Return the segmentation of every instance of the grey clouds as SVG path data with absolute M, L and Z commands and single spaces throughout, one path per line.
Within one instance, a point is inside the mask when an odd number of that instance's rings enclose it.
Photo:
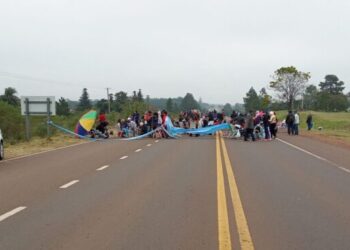
M 163 0 L 141 1 L 32 0 L 28 1 L 10 0 L 0 0 L 0 91 L 9 86 L 15 87 L 21 95 L 52 95 L 78 99 L 83 87 L 87 87 L 92 99 L 105 97 L 105 87 L 111 87 L 113 92 L 123 90 L 129 92 L 140 88 L 152 97 L 171 97 L 184 96 L 186 92 L 192 92 L 196 98 L 202 97 L 203 101 L 213 103 L 242 102 L 242 98 L 251 86 L 258 90 L 263 87 L 267 87 L 273 73 L 279 67 L 292 65 L 303 71 L 311 72 L 310 84 L 318 84 L 326 74 L 334 74 L 346 83 L 346 91 L 350 91 L 349 51 L 350 37 L 350 2 L 345 0 L 332 1 L 318 0 L 300 1 L 271 0 L 261 1 L 256 0 L 240 1 L 167 1 Z

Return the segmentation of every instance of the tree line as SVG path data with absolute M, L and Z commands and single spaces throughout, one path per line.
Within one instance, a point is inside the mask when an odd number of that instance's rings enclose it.
M 124 91 L 120 91 L 113 94 L 109 94 L 108 99 L 104 98 L 97 100 L 91 100 L 89 93 L 87 88 L 83 88 L 82 93 L 78 101 L 72 101 L 61 96 L 56 102 L 56 113 L 60 116 L 67 116 L 73 113 L 86 111 L 93 108 L 103 112 L 113 112 L 120 113 L 127 116 L 136 111 L 143 112 L 149 110 L 155 111 L 161 109 L 165 109 L 169 112 L 176 113 L 184 110 L 199 109 L 203 109 L 201 103 L 197 101 L 191 93 L 187 93 L 184 97 L 170 98 L 151 98 L 147 95 L 145 98 L 140 88 L 138 91 L 133 91 L 131 95 Z M 20 100 L 17 96 L 17 90 L 11 87 L 5 88 L 4 95 L 0 95 L 0 101 L 19 109 L 20 104 Z
M 101 111 L 105 112 L 110 111 L 119 113 L 123 114 L 127 116 L 136 111 L 140 112 L 144 112 L 148 110 L 152 110 L 155 111 L 161 109 L 165 109 L 169 112 L 174 113 L 179 112 L 182 110 L 201 109 L 200 105 L 191 93 L 187 93 L 184 97 L 172 98 L 151 98 L 148 94 L 145 99 L 141 89 L 137 91 L 133 91 L 131 96 L 128 96 L 127 92 L 121 91 L 114 94 L 110 94 L 109 100 L 105 99 L 100 99 L 93 105 L 90 99 L 86 88 L 85 87 L 77 105 L 76 109 L 80 111 L 89 109 L 93 107 Z
M 275 71 L 272 80 L 269 84 L 270 89 L 275 92 L 277 99 L 273 99 L 271 95 L 268 94 L 265 88 L 262 88 L 259 93 L 252 87 L 248 91 L 243 99 L 245 108 L 247 110 L 262 110 L 269 109 L 278 110 L 285 109 L 292 110 L 297 109 L 304 110 L 325 111 L 329 112 L 340 111 L 347 111 L 350 106 L 350 92 L 347 94 L 344 93 L 344 82 L 339 79 L 336 75 L 326 75 L 323 81 L 318 84 L 318 86 L 312 84 L 308 84 L 308 82 L 311 77 L 310 73 L 298 71 L 295 67 L 292 66 L 288 67 L 283 67 Z

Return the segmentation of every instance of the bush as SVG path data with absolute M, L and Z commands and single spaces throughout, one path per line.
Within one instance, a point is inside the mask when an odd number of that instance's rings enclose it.
M 0 127 L 3 133 L 3 135 L 5 139 L 8 143 L 13 143 L 16 141 L 25 139 L 24 138 L 24 119 L 21 115 L 19 107 L 16 107 L 8 104 L 4 102 L 0 101 Z

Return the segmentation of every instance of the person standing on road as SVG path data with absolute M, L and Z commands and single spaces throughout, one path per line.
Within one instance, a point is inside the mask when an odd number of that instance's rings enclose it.
M 271 138 L 272 138 L 276 139 L 277 135 L 277 120 L 276 113 L 273 111 L 271 111 L 270 114 L 270 120 L 269 118 L 270 128 Z
M 244 141 L 248 141 L 249 136 L 251 136 L 253 142 L 254 140 L 255 142 L 254 129 L 254 120 L 252 115 L 252 111 L 249 111 L 246 118 L 245 126 Z
M 313 120 L 311 112 L 307 117 L 306 124 L 307 122 L 308 131 L 310 131 L 312 129 L 313 125 Z
M 299 131 L 300 117 L 297 111 L 295 111 L 294 118 L 293 134 L 295 135 L 299 135 Z
M 286 122 L 288 130 L 288 134 L 290 135 L 294 134 L 293 131 L 294 124 L 295 118 L 294 113 L 293 115 L 292 111 L 289 111 L 289 112 L 286 118 Z
M 271 136 L 269 127 L 270 127 L 269 121 L 270 117 L 268 112 L 266 110 L 263 115 L 263 119 L 262 117 L 263 123 L 265 134 L 265 140 L 271 140 Z

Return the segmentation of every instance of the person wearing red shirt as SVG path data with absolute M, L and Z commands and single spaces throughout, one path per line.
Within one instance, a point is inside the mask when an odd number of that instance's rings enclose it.
M 104 112 L 100 112 L 98 119 L 100 123 L 105 122 L 106 122 L 106 116 Z

